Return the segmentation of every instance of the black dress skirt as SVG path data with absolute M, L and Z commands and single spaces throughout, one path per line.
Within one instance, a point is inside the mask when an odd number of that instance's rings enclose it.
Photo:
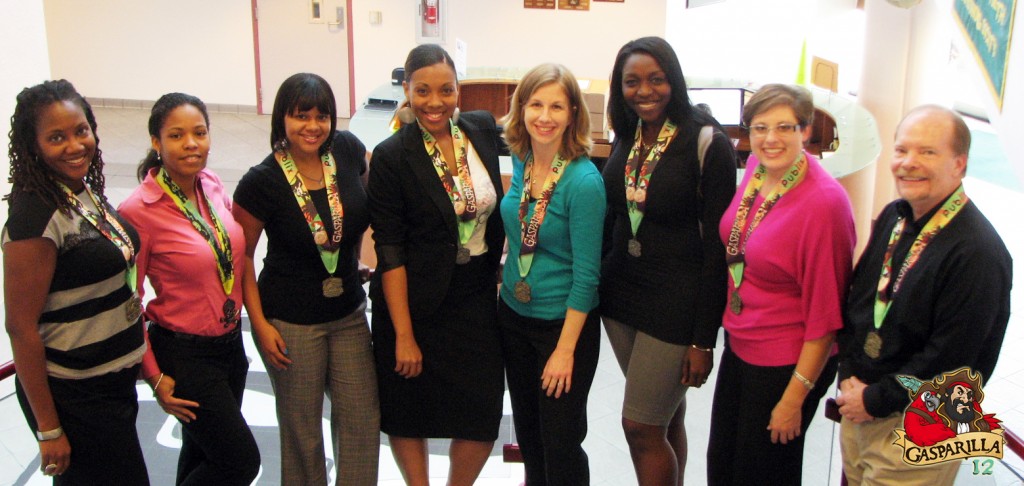
M 473 257 L 470 263 L 456 266 L 448 291 L 436 312 L 429 316 L 413 319 L 413 332 L 423 357 L 422 374 L 409 380 L 395 372 L 395 334 L 385 299 L 374 300 L 372 308 L 372 331 L 380 398 L 382 432 L 390 435 L 415 438 L 454 438 L 481 441 L 496 441 L 502 413 L 502 400 L 504 389 L 503 363 L 496 319 L 496 286 L 493 272 L 488 272 L 485 257 Z M 409 288 L 409 294 L 416 292 L 416 288 Z

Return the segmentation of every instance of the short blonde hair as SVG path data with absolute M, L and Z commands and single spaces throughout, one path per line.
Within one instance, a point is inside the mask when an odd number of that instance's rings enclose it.
M 512 96 L 509 113 L 501 120 L 504 125 L 504 137 L 511 152 L 523 160 L 531 149 L 531 139 L 523 120 L 525 108 L 531 96 L 540 88 L 551 83 L 557 83 L 566 93 L 572 112 L 572 118 L 564 134 L 559 154 L 568 161 L 573 160 L 589 151 L 591 145 L 589 112 L 576 79 L 572 73 L 562 64 L 546 63 L 535 67 L 523 76 Z

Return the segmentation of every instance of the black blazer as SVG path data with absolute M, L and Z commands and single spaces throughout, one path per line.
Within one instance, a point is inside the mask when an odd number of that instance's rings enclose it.
M 451 202 L 426 151 L 418 124 L 406 125 L 375 148 L 372 157 L 367 191 L 378 265 L 370 286 L 370 297 L 377 304 L 385 304 L 381 279 L 384 272 L 405 265 L 407 274 L 409 308 L 413 319 L 428 316 L 435 312 L 447 293 L 453 273 L 459 241 L 456 216 Z M 508 152 L 492 114 L 485 111 L 461 113 L 458 125 L 469 140 L 488 172 L 496 192 L 498 205 L 503 197 L 498 155 Z M 504 231 L 499 211 L 496 207 L 486 223 L 485 240 L 488 246 L 486 272 L 496 273 L 503 249 Z

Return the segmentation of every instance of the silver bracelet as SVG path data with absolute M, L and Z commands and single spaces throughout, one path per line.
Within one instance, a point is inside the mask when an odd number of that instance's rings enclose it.
M 44 441 L 53 440 L 59 438 L 63 435 L 63 431 L 62 427 L 58 426 L 57 428 L 49 431 L 36 431 L 36 436 L 38 441 Z
M 162 381 L 164 377 L 164 373 L 161 373 L 159 378 L 155 385 L 153 387 L 153 396 L 157 398 L 157 390 L 159 385 Z
M 700 347 L 695 344 L 691 344 L 691 348 L 699 351 L 708 352 L 713 352 L 713 348 L 706 348 Z
M 809 391 L 813 390 L 815 384 L 809 380 L 794 369 L 792 376 L 794 377 Z

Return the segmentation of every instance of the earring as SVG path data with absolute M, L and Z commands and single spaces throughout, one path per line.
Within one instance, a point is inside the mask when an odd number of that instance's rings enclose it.
M 408 106 L 404 106 L 397 111 L 396 115 L 399 120 L 404 124 L 413 124 L 416 120 L 415 112 Z
M 452 124 L 457 124 L 460 116 L 460 108 L 456 107 L 451 118 Z
M 159 152 L 156 152 L 156 159 L 159 163 L 161 160 L 161 156 Z

